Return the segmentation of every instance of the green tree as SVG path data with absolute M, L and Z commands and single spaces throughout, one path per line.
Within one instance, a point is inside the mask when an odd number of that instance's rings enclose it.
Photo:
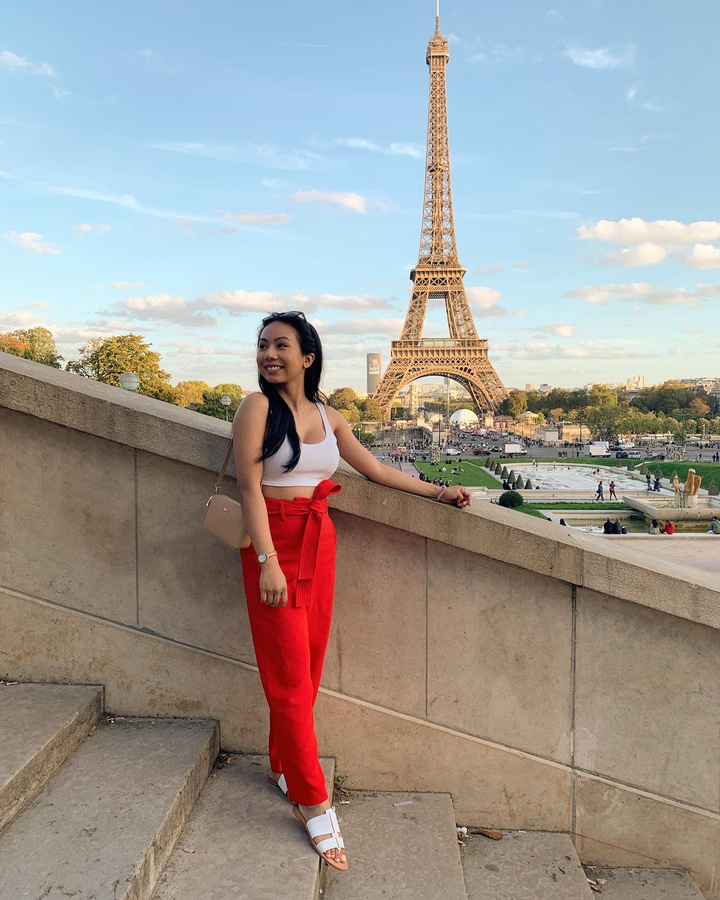
M 178 398 L 179 405 L 183 407 L 200 406 L 203 401 L 203 393 L 211 390 L 210 385 L 203 381 L 197 380 L 190 380 L 188 381 L 179 381 L 175 388 Z
M 145 343 L 141 335 L 130 334 L 104 338 L 92 339 L 80 349 L 80 359 L 67 363 L 66 370 L 107 384 L 118 386 L 122 373 L 133 372 L 141 379 L 138 393 L 161 399 L 165 399 L 173 395 L 173 389 L 169 382 L 171 375 L 160 367 L 160 355 L 150 349 L 151 344 Z M 177 398 L 169 401 L 177 403 Z
M 615 390 L 605 385 L 597 384 L 592 387 L 589 394 L 589 405 L 595 407 L 618 406 L 618 395 Z
M 510 391 L 510 395 L 501 403 L 500 408 L 502 414 L 511 416 L 515 419 L 528 409 L 527 396 L 525 392 L 520 390 Z
M 12 334 L 8 332 L 9 333 L 0 334 L 0 351 L 21 357 L 23 357 L 25 352 L 29 350 L 29 346 L 21 341 Z
M 204 392 L 203 391 L 202 402 L 197 409 L 198 412 L 221 419 L 226 419 L 226 409 L 221 402 L 221 398 L 226 394 L 230 396 L 231 402 L 227 409 L 227 417 L 231 422 L 242 400 L 242 396 L 238 396 L 237 392 L 231 393 L 225 390 L 212 389 Z M 218 387 L 224 388 L 230 385 L 219 385 Z
M 379 403 L 371 397 L 358 401 L 356 405 L 358 406 L 363 421 L 381 421 L 384 417 Z
M 338 410 L 348 423 L 352 425 L 360 423 L 361 419 L 360 411 L 357 406 L 354 405 L 350 408 L 342 408 Z
M 29 329 L 18 329 L 5 336 L 0 336 L 0 343 L 3 337 L 13 337 L 24 346 L 23 352 L 16 354 L 26 358 L 54 368 L 61 368 L 61 362 L 64 358 L 58 353 L 53 334 L 49 329 L 39 326 Z
M 349 409 L 353 407 L 357 409 L 360 402 L 356 391 L 348 387 L 343 387 L 332 391 L 328 397 L 328 404 L 332 407 L 339 410 L 345 409 Z

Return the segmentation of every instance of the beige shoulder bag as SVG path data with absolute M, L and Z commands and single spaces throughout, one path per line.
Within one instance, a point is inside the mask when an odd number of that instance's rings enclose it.
M 233 441 L 231 437 L 229 449 L 215 484 L 215 490 L 207 502 L 203 526 L 206 531 L 219 539 L 234 549 L 245 549 L 251 544 L 251 539 L 245 527 L 243 518 L 242 507 L 240 503 L 219 493 L 221 488 L 233 448 Z

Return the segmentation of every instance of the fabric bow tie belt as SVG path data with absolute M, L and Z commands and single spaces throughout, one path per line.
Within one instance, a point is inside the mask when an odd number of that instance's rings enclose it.
M 317 484 L 312 498 L 302 498 L 290 501 L 285 501 L 274 498 L 266 498 L 269 515 L 279 516 L 283 520 L 293 517 L 307 517 L 301 545 L 297 581 L 297 586 L 293 606 L 298 607 L 308 606 L 310 602 L 312 585 L 317 565 L 321 531 L 324 517 L 328 510 L 327 496 L 341 492 L 342 487 L 339 483 L 326 479 Z

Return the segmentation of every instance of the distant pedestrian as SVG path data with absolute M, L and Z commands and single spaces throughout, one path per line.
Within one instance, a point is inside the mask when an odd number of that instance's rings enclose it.
M 648 534 L 653 535 L 660 534 L 659 524 L 657 519 L 653 519 Z
M 651 476 L 649 472 L 646 475 L 646 479 L 647 491 L 650 492 L 651 490 Z
M 622 534 L 622 527 L 620 523 L 619 518 L 615 518 L 614 522 L 612 526 L 612 534 Z
M 720 520 L 717 516 L 713 516 L 712 520 L 711 520 L 707 534 L 711 534 L 720 536 Z
M 612 534 L 612 523 L 609 516 L 603 526 L 603 534 Z
M 671 535 L 675 533 L 675 528 L 674 523 L 669 520 L 666 520 L 664 528 L 660 532 L 667 535 Z
M 561 518 L 559 523 L 562 527 L 563 526 L 567 527 L 567 523 L 565 522 L 564 518 Z
M 603 482 L 601 479 L 598 484 L 597 489 L 595 500 L 604 501 L 603 486 Z
M 609 484 L 609 499 L 612 500 L 614 499 L 617 500 L 617 497 L 615 491 L 615 483 L 612 479 Z
M 655 475 L 654 485 L 654 489 L 653 487 L 654 492 L 660 492 L 661 490 L 660 484 L 661 482 L 660 476 Z

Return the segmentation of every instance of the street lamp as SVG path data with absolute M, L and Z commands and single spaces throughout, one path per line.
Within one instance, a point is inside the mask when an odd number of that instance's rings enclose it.
M 120 376 L 119 383 L 122 388 L 129 391 L 137 391 L 140 386 L 140 378 L 136 373 L 130 372 L 126 372 Z
M 225 409 L 225 422 L 229 421 L 228 414 L 230 405 L 233 403 L 231 397 L 225 394 L 220 398 L 220 402 Z

